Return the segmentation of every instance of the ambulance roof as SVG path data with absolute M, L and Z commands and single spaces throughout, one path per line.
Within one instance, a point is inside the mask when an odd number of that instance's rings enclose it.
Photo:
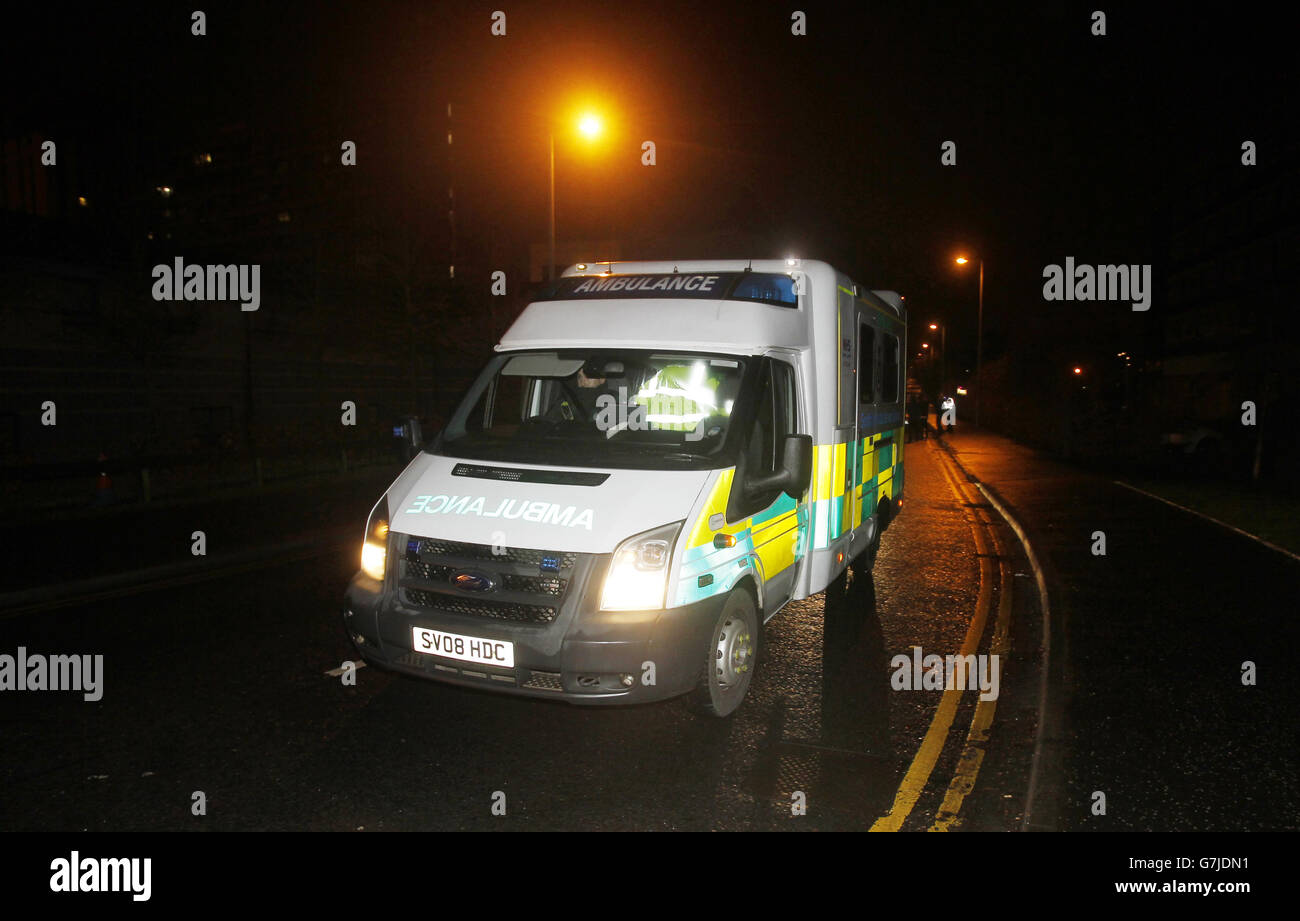
M 793 290 L 794 278 L 802 273 L 814 293 L 812 301 L 828 318 L 834 315 L 835 286 L 848 282 L 854 293 L 896 313 L 899 305 L 862 290 L 826 263 L 812 260 L 680 260 L 676 261 L 580 263 L 569 267 L 549 290 L 526 308 L 501 340 L 497 350 L 579 347 L 676 348 L 749 354 L 771 346 L 806 348 L 813 342 L 813 310 L 802 308 Z

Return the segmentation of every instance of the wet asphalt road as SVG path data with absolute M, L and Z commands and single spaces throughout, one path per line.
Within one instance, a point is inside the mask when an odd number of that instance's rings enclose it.
M 957 651 L 978 604 L 981 571 L 974 534 L 983 527 L 994 559 L 1015 574 L 1007 602 L 1012 620 L 999 700 L 977 778 L 960 814 L 959 829 L 1010 830 L 1022 827 L 1038 723 L 1042 625 L 1028 565 L 1013 534 L 944 472 L 949 460 L 930 444 L 908 446 L 906 509 L 886 535 L 873 577 L 849 577 L 819 596 L 793 604 L 767 625 L 759 669 L 744 708 L 728 721 L 699 717 L 682 701 L 620 709 L 589 709 L 449 687 L 364 667 L 354 688 L 324 673 L 353 655 L 339 622 L 340 595 L 355 566 L 353 552 L 334 550 L 217 579 L 0 620 L 0 652 L 103 653 L 105 697 L 94 704 L 73 693 L 6 693 L 0 696 L 0 828 L 7 830 L 866 829 L 888 812 L 933 720 L 942 692 L 891 690 L 890 658 L 915 646 L 941 654 Z M 1107 482 L 1039 459 L 1006 442 L 964 434 L 953 439 L 961 461 L 1014 505 L 1049 566 L 1057 628 L 1047 737 L 1039 761 L 1034 825 L 1046 828 L 1270 828 L 1295 826 L 1295 708 L 1279 681 L 1296 629 L 1283 615 L 1296 586 L 1295 570 L 1163 507 L 1127 496 Z M 965 693 L 923 788 L 901 824 L 903 831 L 929 828 L 959 765 L 976 698 Z M 1242 658 L 1255 658 L 1267 679 L 1249 692 L 1232 685 Z M 1114 550 L 1101 562 L 1089 555 L 1086 537 L 1096 526 L 1108 528 Z M 1108 816 L 1089 815 L 1090 793 L 1109 790 Z M 191 815 L 193 792 L 206 795 L 207 815 Z M 794 793 L 806 796 L 807 814 L 791 815 Z M 506 816 L 492 815 L 497 792 L 505 794 Z M 989 651 L 992 614 L 978 649 Z
M 589 709 L 459 689 L 363 668 L 354 688 L 324 674 L 352 655 L 337 618 L 342 590 L 354 567 L 352 553 L 343 551 L 210 581 L 0 621 L 0 650 L 101 652 L 105 654 L 104 700 L 84 703 L 76 694 L 30 693 L 0 697 L 6 742 L 0 826 L 9 829 L 455 829 L 464 828 L 661 829 L 866 828 L 889 807 L 901 776 L 929 722 L 939 691 L 891 692 L 889 657 L 915 644 L 941 652 L 957 648 L 974 608 L 978 577 L 966 514 L 939 469 L 939 455 L 927 446 L 909 455 L 908 508 L 887 534 L 874 578 L 847 578 L 827 592 L 791 606 L 768 624 L 761 667 L 744 709 L 729 721 L 701 718 L 683 701 L 621 709 Z M 202 790 L 208 801 L 206 817 L 190 815 L 191 794 Z M 493 816 L 490 809 L 496 791 L 506 794 L 506 817 Z M 806 795 L 807 815 L 792 816 L 792 794 Z
M 1222 528 L 1118 486 L 1111 478 L 1089 475 L 1006 440 L 965 429 L 949 439 L 964 467 L 1014 508 L 1047 570 L 1052 596 L 1053 665 L 1044 753 L 1050 789 L 1038 818 L 1044 827 L 1073 830 L 1243 831 L 1300 829 L 1300 784 L 1295 756 L 1300 749 L 1300 699 L 1289 676 L 1300 642 L 1295 600 L 1300 589 L 1300 563 Z M 1257 684 L 1243 686 L 1242 671 L 1245 662 L 1254 662 Z M 1106 534 L 1106 555 L 1091 552 L 1097 530 Z M 1095 793 L 1105 793 L 1106 814 L 1094 814 Z

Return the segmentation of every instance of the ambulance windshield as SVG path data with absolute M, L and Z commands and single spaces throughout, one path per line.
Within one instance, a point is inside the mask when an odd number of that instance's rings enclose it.
M 748 362 L 744 358 L 693 353 L 601 349 L 513 353 L 496 357 L 472 387 L 433 448 L 435 453 L 470 459 L 650 469 L 682 469 L 723 466 L 732 418 Z

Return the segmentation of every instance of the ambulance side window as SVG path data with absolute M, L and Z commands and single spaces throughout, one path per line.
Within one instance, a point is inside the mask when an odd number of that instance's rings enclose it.
M 765 358 L 762 388 L 745 451 L 745 476 L 760 476 L 773 473 L 782 462 L 782 452 L 785 435 L 798 433 L 798 417 L 793 366 L 783 361 Z M 776 495 L 766 495 L 736 502 L 727 511 L 731 520 L 758 512 L 770 505 Z
M 883 334 L 883 349 L 882 390 L 880 399 L 881 403 L 894 403 L 899 401 L 899 345 L 897 337 L 889 334 Z
M 746 471 L 754 475 L 773 472 L 775 461 L 775 444 L 776 403 L 770 366 L 764 370 L 764 381 L 746 450 Z
M 875 343 L 874 329 L 867 323 L 861 322 L 859 326 L 859 336 L 858 349 L 859 361 L 858 365 L 859 403 L 874 403 Z
M 773 382 L 775 401 L 776 425 L 775 452 L 774 463 L 780 462 L 783 441 L 786 435 L 798 433 L 798 416 L 794 380 L 794 370 L 792 366 L 781 360 L 772 360 Z
M 486 390 L 466 419 L 465 427 L 467 432 L 507 435 L 515 430 L 522 418 L 526 418 L 528 403 L 530 397 L 529 378 L 499 375 Z

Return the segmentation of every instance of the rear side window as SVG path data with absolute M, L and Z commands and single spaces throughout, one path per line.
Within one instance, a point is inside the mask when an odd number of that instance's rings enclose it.
M 893 403 L 899 400 L 899 343 L 898 338 L 890 334 L 882 334 L 883 346 L 882 383 L 880 402 Z
M 859 403 L 874 403 L 874 392 L 873 388 L 874 374 L 874 330 L 868 323 L 860 323 L 859 328 L 858 356 Z

